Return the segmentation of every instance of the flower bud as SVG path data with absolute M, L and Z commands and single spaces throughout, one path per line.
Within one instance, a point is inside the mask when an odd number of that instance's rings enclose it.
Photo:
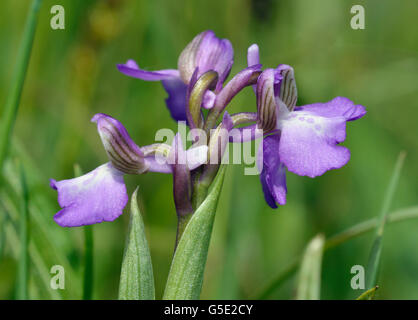
M 91 121 L 96 122 L 99 134 L 109 159 L 114 167 L 124 173 L 129 174 L 140 174 L 145 172 L 148 168 L 144 160 L 144 156 L 139 147 L 135 144 L 122 124 L 117 120 L 105 114 L 99 113 L 94 116 Z
M 196 68 L 199 70 L 198 78 L 203 74 L 210 70 L 216 71 L 219 75 L 219 81 L 222 83 L 228 75 L 233 63 L 233 49 L 231 43 L 226 39 L 220 39 L 215 36 L 214 32 L 209 30 L 201 33 L 194 38 L 186 47 L 182 52 L 178 60 L 178 69 L 180 73 L 180 76 L 184 83 L 188 84 L 189 83 Z
M 257 124 L 259 128 L 267 132 L 268 132 L 276 128 L 277 109 L 275 93 L 275 89 L 280 82 L 281 76 L 276 77 L 274 69 L 266 69 L 262 73 L 258 79 L 257 84 L 256 90 L 257 106 Z
M 287 107 L 289 111 L 293 111 L 297 101 L 297 89 L 294 74 L 294 69 L 290 66 L 284 64 L 280 64 L 275 71 L 280 75 L 281 79 L 279 85 L 278 91 L 277 93 L 280 99 Z

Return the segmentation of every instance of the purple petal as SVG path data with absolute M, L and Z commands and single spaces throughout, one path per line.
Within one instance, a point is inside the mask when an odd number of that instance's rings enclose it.
M 99 223 L 106 221 L 113 221 L 123 213 L 123 209 L 129 200 L 123 178 L 123 173 L 115 169 L 110 163 L 107 163 L 82 176 L 73 179 L 58 181 L 52 179 L 50 184 L 52 188 L 58 191 L 58 200 L 59 204 L 62 208 L 54 217 L 55 222 L 62 227 L 74 227 Z
M 144 70 L 139 68 L 137 64 L 134 60 L 128 60 L 126 64 L 118 64 L 117 67 L 119 71 L 128 76 L 141 79 L 147 81 L 157 81 L 170 79 L 179 77 L 179 71 L 175 69 L 167 69 L 154 71 L 150 71 Z
M 314 113 L 301 111 L 294 111 L 279 122 L 279 129 L 281 129 L 281 136 L 279 150 L 280 159 L 286 166 L 288 170 L 302 176 L 315 177 L 321 175 L 328 170 L 340 168 L 348 162 L 350 157 L 350 153 L 348 149 L 337 144 L 345 140 L 345 124 L 346 120 L 343 116 L 332 118 L 328 118 L 319 116 Z
M 296 104 L 297 100 L 297 90 L 293 67 L 289 66 L 290 65 L 280 64 L 275 71 L 276 75 L 276 79 L 278 79 L 279 83 L 276 94 L 291 112 L 293 110 Z
M 195 169 L 201 165 L 207 163 L 208 146 L 204 145 L 196 147 L 190 148 L 186 151 L 187 159 L 187 163 L 189 170 L 193 170 Z
M 286 203 L 286 195 L 287 191 L 286 180 L 286 174 L 284 165 L 280 160 L 278 152 L 280 141 L 280 135 L 277 134 L 266 137 L 260 147 L 258 154 L 258 163 L 259 169 L 261 169 L 260 179 L 265 199 L 269 206 L 273 208 L 277 208 L 276 203 L 283 205 Z M 260 167 L 261 162 L 262 164 L 262 170 Z
M 148 171 L 152 172 L 167 173 L 172 173 L 172 168 L 171 159 L 167 159 L 167 157 L 161 154 L 154 154 L 146 157 L 145 160 L 146 164 L 148 168 Z M 189 148 L 186 152 L 187 166 L 189 170 L 193 170 L 207 162 L 208 147 L 205 145 L 194 147 L 195 148 Z
M 254 44 L 250 46 L 247 51 L 247 66 L 249 67 L 260 64 L 259 49 L 258 45 L 256 44 Z M 256 85 L 253 85 L 253 89 L 255 93 L 256 91 Z
M 201 33 L 194 38 L 186 47 L 181 54 L 178 61 L 178 68 L 180 72 L 180 76 L 185 83 L 189 83 L 195 69 L 199 67 L 199 72 L 198 77 L 209 70 L 215 70 L 219 75 L 219 82 L 222 83 L 229 73 L 233 62 L 233 49 L 231 43 L 226 39 L 218 39 L 213 31 L 209 30 Z
M 226 106 L 231 101 L 233 97 L 245 87 L 256 83 L 258 77 L 261 70 L 262 65 L 256 65 L 249 67 L 242 70 L 231 79 L 226 85 L 219 93 L 216 97 L 215 103 L 215 107 L 220 109 L 218 110 L 223 110 Z
M 98 123 L 97 124 L 98 131 L 107 154 L 114 167 L 126 174 L 140 174 L 146 171 L 147 167 L 144 161 L 144 156 L 141 150 L 132 140 L 124 126 L 117 120 L 108 115 L 101 113 L 95 115 L 90 121 Z
M 213 108 L 216 96 L 217 95 L 213 92 L 209 90 L 207 90 L 204 95 L 202 105 L 205 109 L 209 109 Z
M 260 64 L 259 49 L 258 45 L 256 44 L 254 44 L 250 46 L 247 51 L 247 63 L 248 67 Z
M 163 80 L 162 83 L 164 88 L 168 94 L 168 97 L 165 101 L 168 108 L 173 119 L 177 121 L 187 121 L 186 108 L 186 97 L 187 87 L 180 78 L 171 78 L 173 79 Z
M 167 162 L 167 158 L 161 155 L 150 155 L 152 156 L 148 156 L 144 159 L 148 167 L 148 171 L 152 172 L 167 173 L 171 174 L 172 172 L 172 166 Z
M 324 103 L 318 103 L 297 107 L 297 111 L 305 111 L 313 113 L 317 115 L 329 118 L 334 117 L 344 117 L 348 121 L 352 121 L 363 117 L 366 113 L 365 107 L 361 105 L 355 105 L 352 101 L 347 98 L 343 97 L 337 97 L 332 100 L 328 102 Z
M 276 102 L 275 92 L 274 94 L 276 83 L 275 70 L 271 69 L 267 69 L 262 72 L 257 81 L 256 91 L 257 109 L 257 123 L 260 128 L 268 132 L 276 128 L 277 115 L 279 114 L 279 106 Z

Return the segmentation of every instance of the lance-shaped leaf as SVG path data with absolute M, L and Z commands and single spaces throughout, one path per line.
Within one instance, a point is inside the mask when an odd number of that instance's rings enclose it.
M 119 300 L 151 300 L 155 299 L 154 279 L 150 254 L 148 244 L 146 239 L 143 221 L 140 212 L 137 201 L 138 187 L 132 195 L 131 204 L 131 211 L 130 222 L 122 265 L 119 290 Z
M 299 275 L 297 292 L 296 299 L 301 300 L 319 300 L 320 296 L 321 272 L 321 266 L 325 240 L 324 235 L 318 235 L 310 241 L 305 251 Z
M 223 182 L 226 167 L 222 166 L 214 182 L 211 190 L 206 198 L 193 215 L 186 227 L 177 247 L 168 277 L 164 294 L 163 299 L 170 300 L 190 300 L 199 299 L 201 291 L 211 235 L 218 201 Z

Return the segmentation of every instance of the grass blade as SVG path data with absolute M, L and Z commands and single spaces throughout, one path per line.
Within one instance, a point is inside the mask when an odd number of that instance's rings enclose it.
M 0 212 L 0 262 L 3 257 L 4 252 L 5 248 L 5 241 L 6 235 L 5 237 L 6 230 L 5 226 L 6 222 L 6 214 L 5 214 L 2 209 Z
M 377 286 L 374 287 L 366 291 L 359 296 L 356 300 L 373 300 L 375 294 L 379 287 Z
M 401 152 L 398 157 L 385 197 L 381 211 L 379 217 L 379 221 L 377 225 L 375 239 L 373 243 L 369 258 L 368 265 L 366 272 L 366 285 L 367 289 L 371 289 L 376 286 L 378 270 L 379 270 L 380 259 L 382 248 L 382 244 L 384 229 L 387 219 L 387 214 L 390 208 L 395 191 L 397 186 L 404 161 L 406 154 L 405 152 Z
M 31 51 L 36 28 L 41 1 L 42 0 L 33 0 L 29 13 L 24 32 L 23 40 L 18 54 L 16 72 L 12 81 L 12 86 L 4 110 L 0 127 L 0 172 L 2 171 L 3 165 L 10 139 L 11 134 L 16 117 L 23 88 L 25 78 L 30 58 Z
M 327 239 L 324 246 L 324 251 L 326 251 L 375 229 L 378 224 L 378 220 L 376 217 L 353 226 Z M 253 299 L 261 300 L 269 298 L 280 286 L 296 272 L 302 258 L 297 258 L 281 270 L 268 285 L 258 292 Z M 395 211 L 387 216 L 387 223 L 391 224 L 391 223 L 403 221 L 411 219 L 418 219 L 418 206 L 413 206 Z
M 313 238 L 309 243 L 305 251 L 301 265 L 300 270 L 297 292 L 296 299 L 301 300 L 320 300 L 321 268 L 324 245 L 325 241 L 325 237 L 320 234 Z
M 39 268 L 35 267 L 31 250 L 36 250 L 36 255 L 43 260 L 43 264 L 49 266 L 57 264 L 62 265 L 66 272 L 66 276 L 73 279 L 72 284 L 63 291 L 56 290 L 50 290 L 49 278 L 51 278 L 47 269 L 45 279 L 49 279 L 46 283 L 40 282 L 39 284 L 46 289 L 45 293 L 49 296 L 51 291 L 59 293 L 59 294 L 51 294 L 57 298 L 60 296 L 73 299 L 81 297 L 81 273 L 71 265 L 67 256 L 68 250 L 68 246 L 71 242 L 60 229 L 55 227 L 50 215 L 55 209 L 54 205 L 50 206 L 50 201 L 38 190 L 30 193 L 29 213 L 30 211 L 30 225 L 31 241 L 29 247 L 29 254 L 31 258 L 31 271 L 32 279 L 37 282 L 44 279 L 44 275 L 38 275 Z M 4 208 L 4 212 L 18 239 L 18 227 L 21 209 L 21 195 L 20 168 L 8 158 L 6 160 L 3 172 L 3 186 L 0 190 L 0 206 Z M 41 181 L 37 175 L 38 171 L 32 165 L 29 158 L 23 154 L 15 155 L 24 166 L 28 186 L 38 186 L 45 184 L 45 180 Z M 8 230 L 6 240 L 8 244 L 14 244 L 12 253 L 18 261 L 19 249 L 18 241 L 11 242 Z M 6 247 L 12 249 L 12 245 Z
M 16 298 L 20 300 L 28 300 L 28 289 L 29 267 L 28 244 L 29 246 L 29 194 L 25 175 L 24 170 L 22 164 L 20 170 L 21 175 L 20 176 L 22 192 L 22 201 L 20 213 L 19 226 L 20 249 L 19 255 L 17 275 L 16 294 Z
M 204 273 L 212 230 L 218 201 L 222 187 L 226 167 L 222 166 L 214 182 L 211 190 L 206 198 L 193 215 L 186 227 L 175 252 L 168 277 L 164 294 L 163 299 L 168 300 L 194 300 L 199 299 L 202 287 Z
M 151 258 L 148 245 L 145 234 L 144 224 L 141 216 L 137 201 L 137 197 L 138 187 L 132 195 L 131 204 L 131 211 L 130 222 L 126 245 L 123 260 L 120 280 L 119 295 L 119 300 L 151 300 L 155 299 L 155 294 L 154 281 Z
M 32 264 L 38 275 L 34 279 L 48 294 L 51 299 L 56 300 L 61 300 L 62 298 L 59 290 L 55 290 L 51 289 L 50 284 L 50 271 L 46 265 L 39 251 L 32 241 L 29 245 L 29 254 Z M 19 244 L 19 237 L 10 221 L 8 221 L 5 227 L 6 231 L 6 238 L 8 243 Z M 10 246 L 15 257 L 18 257 L 17 246 L 15 245 Z

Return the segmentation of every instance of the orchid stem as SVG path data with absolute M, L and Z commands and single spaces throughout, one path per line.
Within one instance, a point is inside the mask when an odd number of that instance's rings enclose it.
M 177 247 L 183 233 L 188 223 L 192 216 L 192 213 L 189 214 L 181 216 L 178 216 L 177 230 L 175 246 L 174 252 L 175 251 Z

